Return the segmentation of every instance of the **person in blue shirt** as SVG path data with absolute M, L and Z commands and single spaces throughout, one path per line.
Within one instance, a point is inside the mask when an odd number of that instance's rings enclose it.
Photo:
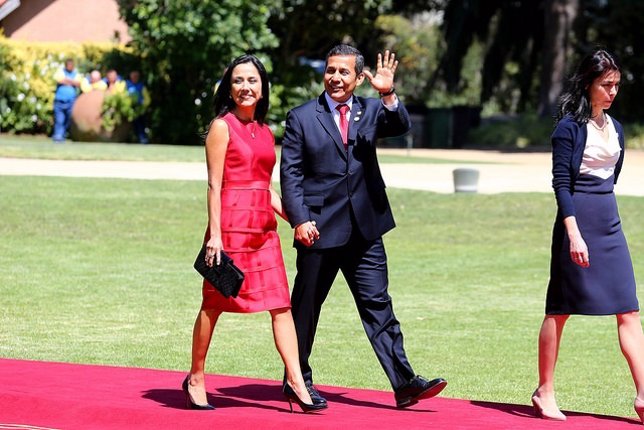
M 127 91 L 130 95 L 134 95 L 142 112 L 146 109 L 150 102 L 150 97 L 148 92 L 144 85 L 140 80 L 140 72 L 137 70 L 132 70 L 129 75 L 129 79 L 126 80 L 126 87 Z M 134 119 L 133 124 L 135 133 L 140 143 L 147 144 L 149 141 L 146 130 L 146 122 L 144 113 L 143 113 Z
M 76 99 L 81 81 L 81 76 L 75 68 L 74 60 L 68 58 L 65 61 L 65 65 L 55 73 L 54 78 L 57 83 L 54 100 L 54 129 L 52 138 L 54 142 L 64 142 L 68 130 L 70 125 L 73 106 Z

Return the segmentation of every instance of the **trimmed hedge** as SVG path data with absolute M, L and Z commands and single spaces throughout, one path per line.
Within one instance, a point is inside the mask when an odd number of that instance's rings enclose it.
M 56 84 L 53 78 L 55 72 L 63 66 L 66 58 L 74 59 L 76 67 L 81 74 L 85 74 L 94 69 L 104 72 L 108 69 L 128 70 L 137 60 L 128 47 L 107 43 L 53 43 L 16 41 L 0 36 L 0 131 L 4 132 L 34 134 L 51 134 L 53 123 L 53 101 Z
M 626 138 L 626 144 L 627 148 L 640 149 L 644 149 L 644 123 L 632 123 L 630 124 L 624 124 L 624 131 Z

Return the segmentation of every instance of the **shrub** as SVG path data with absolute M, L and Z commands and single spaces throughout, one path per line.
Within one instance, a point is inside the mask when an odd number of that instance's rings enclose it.
M 468 137 L 468 144 L 471 146 L 516 149 L 520 149 L 532 147 L 549 147 L 549 138 L 554 126 L 552 119 L 540 119 L 534 114 L 526 114 L 520 116 L 499 118 L 493 119 L 489 118 L 483 121 L 483 125 L 475 129 L 470 130 Z
M 644 149 L 644 123 L 631 123 L 629 124 L 624 124 L 626 140 L 626 144 L 627 148 L 638 149 Z
M 115 93 L 107 93 L 104 99 L 101 112 L 102 118 L 102 125 L 105 130 L 109 132 L 113 131 L 117 126 L 125 122 L 130 122 L 144 113 L 145 107 L 139 103 L 136 95 L 125 92 L 117 92 Z
M 120 67 L 128 63 L 133 64 L 135 60 L 128 48 L 108 43 L 91 43 L 87 44 L 16 41 L 0 36 L 0 130 L 4 132 L 39 134 L 50 134 L 53 126 L 53 101 L 55 89 L 54 73 L 63 66 L 66 58 L 73 58 L 80 73 L 94 69 L 106 69 L 110 67 Z
M 516 117 L 510 117 L 484 120 L 484 125 L 470 131 L 468 138 L 468 146 L 514 149 L 533 148 L 550 148 L 550 137 L 555 125 L 552 119 L 541 119 L 532 113 Z M 627 148 L 636 149 L 644 149 L 644 124 L 640 123 L 624 123 Z

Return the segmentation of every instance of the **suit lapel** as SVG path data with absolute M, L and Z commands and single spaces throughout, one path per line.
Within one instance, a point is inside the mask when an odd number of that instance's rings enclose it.
M 348 139 L 351 144 L 355 144 L 356 140 L 357 133 L 359 129 L 361 124 L 361 120 L 364 114 L 364 106 L 361 105 L 358 98 L 354 96 L 353 99 L 351 113 L 349 121 Z
M 340 132 L 334 121 L 333 116 L 328 105 L 327 104 L 323 93 L 318 99 L 317 114 L 317 118 L 321 125 L 332 138 L 341 153 L 346 159 L 346 153 Z M 351 132 L 351 127 L 349 127 L 349 136 Z

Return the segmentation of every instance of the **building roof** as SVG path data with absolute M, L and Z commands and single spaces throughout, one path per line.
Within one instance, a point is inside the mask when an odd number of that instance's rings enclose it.
M 20 0 L 0 0 L 0 21 L 12 12 L 19 6 L 20 6 Z
M 27 1 L 13 0 L 0 0 L 0 11 L 12 9 L 3 17 L 0 13 L 0 25 L 6 37 L 17 40 L 52 42 L 70 41 L 75 42 L 118 42 L 125 43 L 131 40 L 128 31 L 128 26 L 120 17 L 118 4 L 117 0 L 31 0 Z

